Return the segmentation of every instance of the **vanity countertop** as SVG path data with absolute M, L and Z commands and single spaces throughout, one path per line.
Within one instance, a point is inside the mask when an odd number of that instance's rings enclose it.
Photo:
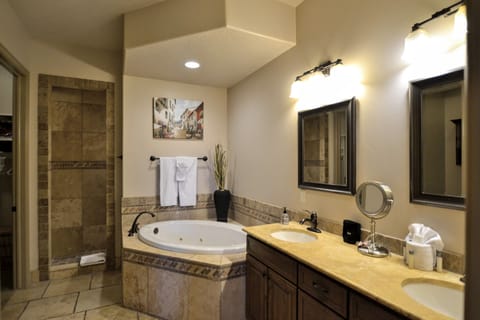
M 403 262 L 403 257 L 393 254 L 385 258 L 376 258 L 365 256 L 357 252 L 355 245 L 344 243 L 342 237 L 323 231 L 317 235 L 317 240 L 306 243 L 295 243 L 279 240 L 271 236 L 272 232 L 283 230 L 306 230 L 305 226 L 300 225 L 296 222 L 290 222 L 289 226 L 278 223 L 248 227 L 242 229 L 249 235 L 281 251 L 316 270 L 400 313 L 412 319 L 425 319 L 434 320 L 452 319 L 426 307 L 412 299 L 402 290 L 402 282 L 408 279 L 419 278 L 429 281 L 441 280 L 450 282 L 454 286 L 463 287 L 463 284 L 459 281 L 460 275 L 449 272 L 438 273 L 433 271 L 428 272 L 408 268 Z

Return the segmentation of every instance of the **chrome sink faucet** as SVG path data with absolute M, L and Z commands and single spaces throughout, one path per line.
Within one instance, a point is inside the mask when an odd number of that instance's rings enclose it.
M 156 215 L 151 212 L 147 211 L 142 211 L 136 216 L 129 231 L 128 232 L 128 236 L 131 237 L 138 232 L 138 225 L 137 221 L 141 215 L 146 214 L 144 213 L 149 214 L 153 217 Z
M 304 218 L 299 221 L 299 222 L 302 226 L 305 222 L 309 222 L 311 223 L 311 227 L 308 227 L 307 230 L 318 233 L 321 233 L 321 231 L 322 230 L 318 229 L 318 219 L 317 212 L 315 211 L 304 210 L 307 211 L 309 214 L 310 212 L 310 218 Z

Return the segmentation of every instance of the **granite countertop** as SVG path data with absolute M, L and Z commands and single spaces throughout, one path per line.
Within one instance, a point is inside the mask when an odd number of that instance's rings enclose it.
M 376 258 L 365 256 L 357 252 L 355 245 L 344 243 L 342 237 L 323 231 L 319 234 L 315 234 L 318 240 L 306 243 L 295 243 L 283 241 L 272 237 L 270 233 L 281 230 L 305 230 L 307 226 L 303 226 L 295 222 L 291 222 L 288 226 L 277 223 L 257 226 L 247 227 L 243 229 L 249 235 L 269 245 L 320 272 L 398 312 L 412 319 L 424 319 L 435 320 L 452 319 L 426 307 L 412 299 L 402 290 L 402 282 L 414 279 L 422 279 L 429 282 L 446 281 L 453 287 L 463 288 L 463 284 L 459 281 L 460 275 L 449 272 L 422 271 L 408 268 L 403 262 L 403 257 L 393 254 L 385 258 Z

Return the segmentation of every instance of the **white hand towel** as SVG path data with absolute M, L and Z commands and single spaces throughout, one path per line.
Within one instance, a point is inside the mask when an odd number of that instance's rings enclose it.
M 414 224 L 410 224 L 408 228 L 409 232 L 409 233 L 407 237 L 411 240 L 413 240 L 415 236 L 415 235 L 419 235 L 421 230 L 424 226 L 423 224 L 417 223 L 412 223 Z
M 427 244 L 428 244 L 438 251 L 442 251 L 444 247 L 444 244 L 439 234 L 437 232 L 437 235 L 429 239 L 424 243 Z
M 176 180 L 178 184 L 178 189 L 180 204 L 180 206 L 196 206 L 197 190 L 197 157 L 176 157 Z
M 160 206 L 172 206 L 177 205 L 178 193 L 178 185 L 175 177 L 176 167 L 176 157 L 160 157 L 159 165 L 160 167 L 159 173 L 160 175 L 159 183 L 160 197 Z

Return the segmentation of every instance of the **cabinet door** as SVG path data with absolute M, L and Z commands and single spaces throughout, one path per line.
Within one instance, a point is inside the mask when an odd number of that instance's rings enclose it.
M 302 291 L 303 290 L 298 290 L 298 320 L 340 320 L 344 319 L 321 303 L 311 297 L 307 294 Z
M 272 270 L 268 268 L 268 288 L 267 317 L 268 320 L 296 320 L 296 306 L 297 302 L 296 295 L 296 286 Z
M 391 320 L 403 320 L 407 318 L 400 315 L 373 301 L 355 292 L 351 291 L 350 296 L 350 315 L 349 319 L 354 320 L 370 320 L 374 319 Z
M 250 320 L 266 320 L 266 307 L 267 299 L 266 301 L 267 289 L 267 267 L 256 259 L 249 255 L 247 255 L 246 264 L 246 317 Z

